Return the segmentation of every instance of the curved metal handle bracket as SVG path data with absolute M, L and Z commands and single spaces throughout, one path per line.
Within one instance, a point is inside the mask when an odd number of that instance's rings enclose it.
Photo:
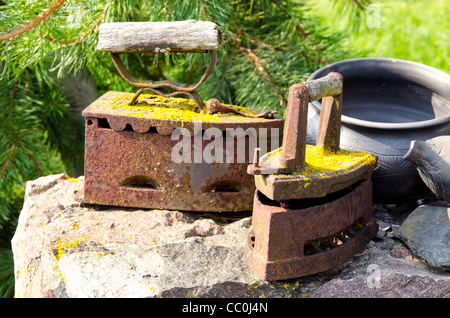
M 143 81 L 136 78 L 128 71 L 118 53 L 110 52 L 111 58 L 120 75 L 125 81 L 134 86 L 140 88 L 135 94 L 130 102 L 130 106 L 134 104 L 141 93 L 146 90 L 149 90 L 162 96 L 167 97 L 171 97 L 176 95 L 183 94 L 190 96 L 196 103 L 199 109 L 203 111 L 205 104 L 196 91 L 199 88 L 212 72 L 216 59 L 216 51 L 210 50 L 210 60 L 207 69 L 199 81 L 199 82 L 194 85 L 190 86 L 170 80 L 156 81 L 151 81 L 149 80 Z M 158 89 L 166 87 L 175 90 L 174 92 L 166 94 Z
M 308 103 L 322 98 L 322 107 L 319 122 L 319 130 L 316 145 L 324 147 L 328 151 L 335 152 L 339 151 L 342 100 L 343 78 L 341 74 L 333 72 L 320 79 L 292 85 L 290 88 L 285 122 L 283 134 L 283 140 L 278 165 L 275 169 L 278 173 L 287 174 L 291 173 L 295 170 L 301 170 L 305 165 L 306 138 L 307 130 L 307 119 Z M 273 174 L 274 167 L 259 165 L 256 160 L 256 164 L 249 165 L 248 170 L 248 174 Z

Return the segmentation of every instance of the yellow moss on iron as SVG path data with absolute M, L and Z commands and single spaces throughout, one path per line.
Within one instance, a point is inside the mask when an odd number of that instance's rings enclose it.
M 364 152 L 358 152 L 340 149 L 338 152 L 332 152 L 326 151 L 323 146 L 306 145 L 305 163 L 306 163 L 305 167 L 301 172 L 301 174 L 308 175 L 317 174 L 325 176 L 331 173 L 340 172 L 347 172 L 365 164 L 370 166 L 376 163 L 376 159 L 372 154 Z
M 110 109 L 119 109 L 126 110 L 122 113 L 125 115 L 133 116 L 141 118 L 150 118 L 174 120 L 179 120 L 184 122 L 193 121 L 223 121 L 223 117 L 218 114 L 212 114 L 207 110 L 199 110 L 194 100 L 183 98 L 166 97 L 155 95 L 141 94 L 136 105 L 128 105 L 132 97 L 129 93 L 120 93 L 110 101 L 113 103 Z M 227 113 L 227 117 L 245 117 L 232 113 Z M 238 109 L 245 109 L 247 108 L 241 107 Z
M 364 152 L 359 152 L 341 149 L 336 152 L 330 152 L 325 150 L 323 146 L 306 145 L 305 160 L 305 165 L 303 169 L 299 171 L 294 171 L 293 174 L 302 175 L 305 181 L 309 181 L 309 177 L 325 177 L 339 173 L 345 173 L 364 165 L 364 164 L 370 166 L 376 164 L 376 159 L 372 154 Z M 277 157 L 281 156 L 281 149 L 271 155 Z M 275 174 L 278 176 L 282 176 L 284 174 Z M 309 186 L 309 183 L 304 184 Z

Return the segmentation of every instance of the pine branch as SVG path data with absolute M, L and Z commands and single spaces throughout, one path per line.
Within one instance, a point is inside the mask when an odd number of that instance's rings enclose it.
M 305 38 L 309 40 L 310 40 L 309 35 L 300 25 L 299 21 L 290 13 L 288 9 L 279 2 L 279 0 L 270 0 L 279 7 L 288 17 L 294 21 L 294 25 L 296 30 Z
M 21 141 L 18 136 L 14 132 L 14 128 L 15 126 L 13 120 L 13 109 L 15 108 L 14 101 L 16 97 L 17 91 L 18 82 L 16 80 L 12 87 L 10 100 L 9 102 L 8 117 L 10 128 L 10 133 L 12 140 L 12 144 L 10 148 L 14 148 L 9 157 L 7 162 L 2 169 L 2 172 L 0 176 L 4 174 L 3 169 L 6 170 L 10 163 L 15 164 L 12 162 L 15 152 L 15 146 L 22 150 L 22 151 L 28 158 L 32 160 L 35 166 L 39 173 L 43 173 L 40 162 L 36 158 L 33 154 L 24 147 Z
M 52 36 L 49 36 L 49 40 L 52 42 L 56 42 L 55 41 L 63 43 L 67 46 L 68 45 L 74 44 L 82 40 L 88 35 L 96 29 L 99 24 L 103 21 L 103 19 L 110 7 L 110 6 L 109 2 L 108 5 L 107 5 L 99 16 L 88 28 L 73 39 L 67 40 L 69 39 L 56 39 Z
M 8 33 L 0 35 L 0 41 L 4 41 L 19 36 L 24 33 L 30 30 L 38 25 L 43 21 L 50 17 L 65 1 L 66 0 L 54 0 L 50 6 L 49 8 L 42 10 L 40 14 L 35 18 L 34 19 L 29 21 L 24 25 Z
M 287 49 L 283 47 L 274 47 L 274 46 L 263 41 L 257 37 L 250 34 L 246 32 L 244 32 L 244 35 L 259 45 L 269 48 L 272 51 L 287 51 Z
M 15 147 L 16 145 L 14 140 L 15 138 L 13 134 L 12 130 L 10 130 L 10 134 L 12 138 L 12 142 L 10 146 L 5 152 L 11 150 L 9 155 L 4 164 L 1 171 L 0 172 L 0 179 L 1 179 L 7 170 L 15 154 Z M 14 82 L 14 83 L 11 90 L 10 98 L 8 110 L 8 123 L 11 128 L 13 124 L 12 111 L 12 110 L 14 106 L 13 101 L 16 95 L 17 89 L 17 82 Z
M 351 0 L 351 2 L 353 2 L 359 9 L 364 10 L 365 8 L 362 3 L 358 0 Z
M 266 66 L 263 60 L 258 57 L 251 49 L 243 47 L 239 47 L 239 51 L 245 53 L 248 57 L 251 63 L 255 66 L 257 70 L 266 81 L 273 91 L 276 94 L 280 104 L 283 108 L 286 108 L 286 102 L 284 97 L 277 85 L 272 79 L 270 75 L 266 70 Z
M 32 160 L 39 174 L 43 174 L 44 171 L 42 170 L 41 165 L 41 164 L 34 155 L 23 146 L 22 143 L 18 142 L 18 145 L 27 157 Z
M 0 179 L 1 179 L 9 167 L 10 164 L 15 154 L 15 143 L 13 142 L 10 147 L 10 148 L 6 150 L 6 152 L 10 150 L 11 150 L 9 155 L 4 164 L 2 167 L 2 169 L 0 172 Z

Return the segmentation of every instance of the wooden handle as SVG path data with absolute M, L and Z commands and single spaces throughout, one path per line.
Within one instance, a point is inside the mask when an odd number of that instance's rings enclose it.
M 332 72 L 327 75 L 323 77 L 318 79 L 305 82 L 305 84 L 309 91 L 309 102 L 314 102 L 312 101 L 318 100 L 324 97 L 334 96 L 338 95 L 342 93 L 343 85 L 343 78 L 341 74 L 334 72 Z
M 221 31 L 215 23 L 207 21 L 186 20 L 188 21 L 166 22 L 124 22 L 104 23 L 100 25 L 99 32 L 97 49 L 119 54 L 126 53 L 165 53 L 188 52 L 202 53 L 213 50 L 215 51 L 219 49 L 221 42 Z

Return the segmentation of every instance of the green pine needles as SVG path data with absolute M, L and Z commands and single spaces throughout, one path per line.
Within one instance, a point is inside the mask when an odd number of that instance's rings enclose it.
M 356 52 L 342 46 L 339 41 L 345 35 L 323 27 L 318 23 L 313 10 L 305 1 L 297 0 L 122 0 L 55 0 L 51 1 L 25 0 L 1 0 L 0 5 L 0 228 L 1 233 L 0 250 L 10 248 L 9 244 L 23 200 L 25 182 L 48 174 L 65 172 L 74 177 L 83 174 L 84 142 L 84 123 L 80 112 L 94 99 L 109 90 L 136 91 L 119 76 L 107 52 L 96 51 L 98 27 L 102 22 L 205 20 L 213 21 L 222 29 L 224 36 L 213 73 L 201 87 L 199 93 L 203 99 L 216 98 L 225 103 L 245 106 L 254 109 L 277 109 L 283 116 L 290 85 L 306 79 L 313 71 L 330 62 L 355 56 Z M 184 83 L 196 83 L 208 65 L 208 54 L 172 54 L 142 55 L 136 54 L 122 57 L 127 67 L 137 78 L 161 80 L 161 69 L 167 78 Z M 366 1 L 343 1 L 336 1 L 350 15 L 363 14 Z M 0 266 L 0 284 L 11 284 L 12 267 Z M 0 287 L 0 297 L 11 297 L 12 287 Z M 1 252 L 0 263 L 11 257 L 11 253 Z M 9 276 L 4 273 L 9 270 Z

